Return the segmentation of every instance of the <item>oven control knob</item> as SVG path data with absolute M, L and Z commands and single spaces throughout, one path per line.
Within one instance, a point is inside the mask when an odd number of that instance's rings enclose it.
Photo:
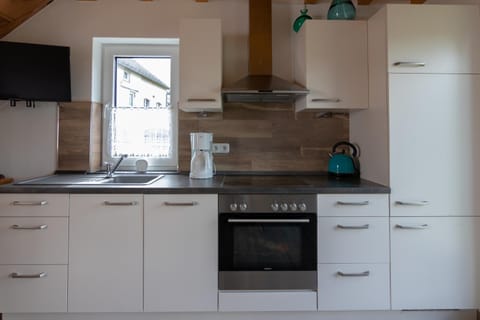
M 270 206 L 273 211 L 276 212 L 279 210 L 279 204 L 275 202 L 270 205 Z
M 237 205 L 236 203 L 231 203 L 229 206 L 230 210 L 233 211 L 237 211 L 238 206 Z
M 302 211 L 302 212 L 307 210 L 307 205 L 304 203 L 300 203 L 298 206 L 299 210 Z
M 295 203 L 291 203 L 289 206 L 290 210 L 292 211 L 296 211 L 297 209 L 297 204 Z
M 240 211 L 246 211 L 247 209 L 247 205 L 244 201 L 243 203 L 240 203 L 239 206 Z
M 288 209 L 288 205 L 287 203 L 284 203 L 280 204 L 280 209 L 283 211 L 287 211 Z

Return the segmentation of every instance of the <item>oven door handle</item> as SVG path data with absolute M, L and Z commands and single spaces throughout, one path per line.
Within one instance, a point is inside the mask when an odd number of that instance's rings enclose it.
M 227 219 L 228 223 L 310 223 L 310 219 Z

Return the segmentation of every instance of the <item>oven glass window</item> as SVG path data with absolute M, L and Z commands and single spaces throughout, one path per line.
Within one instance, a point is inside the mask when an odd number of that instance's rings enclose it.
M 266 224 L 248 224 L 236 225 L 233 229 L 233 268 L 237 270 L 293 270 L 302 267 L 302 229 L 299 225 L 285 224 Z

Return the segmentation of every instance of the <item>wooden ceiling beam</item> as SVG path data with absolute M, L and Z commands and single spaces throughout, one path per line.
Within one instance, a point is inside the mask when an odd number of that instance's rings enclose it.
M 426 0 L 410 0 L 410 3 L 413 4 L 424 4 Z
M 4 17 L 12 17 L 8 24 L 2 24 L 0 27 L 0 39 L 12 31 L 21 24 L 41 10 L 51 2 L 54 0 L 38 0 L 32 1 L 26 2 L 30 7 L 27 8 L 18 15 L 17 14 L 13 15 L 8 14 L 9 11 L 5 11 L 3 6 L 0 11 L 2 15 L 2 19 L 9 21 Z M 16 6 L 15 9 L 19 9 Z

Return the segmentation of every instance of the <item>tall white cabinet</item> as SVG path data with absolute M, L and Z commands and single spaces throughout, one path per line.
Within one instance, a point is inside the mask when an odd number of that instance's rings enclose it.
M 390 206 L 391 250 L 391 309 L 425 309 L 478 308 L 480 300 L 480 283 L 476 280 L 480 275 L 479 258 L 474 246 L 480 208 L 478 193 L 480 185 L 480 169 L 476 168 L 480 158 L 480 128 L 476 123 L 480 117 L 480 65 L 479 44 L 480 18 L 478 6 L 432 5 L 387 5 L 368 21 L 370 104 L 369 110 L 351 113 L 351 140 L 361 146 L 362 177 L 391 186 Z

